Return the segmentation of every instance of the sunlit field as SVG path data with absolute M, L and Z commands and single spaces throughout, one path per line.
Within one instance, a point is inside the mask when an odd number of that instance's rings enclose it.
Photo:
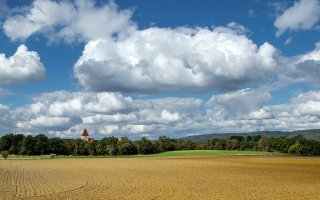
M 216 155 L 212 156 L 155 157 L 127 158 L 92 158 L 21 160 L 0 160 L 0 199 L 125 199 L 320 199 L 320 158 L 315 157 L 248 155 Z

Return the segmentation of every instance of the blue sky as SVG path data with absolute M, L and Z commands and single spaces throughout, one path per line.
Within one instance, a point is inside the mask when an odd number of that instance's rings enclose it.
M 39 1 L 10 1 L 0 0 L 0 131 L 0 135 L 10 132 L 21 132 L 27 134 L 44 133 L 51 137 L 76 138 L 84 127 L 94 136 L 98 138 L 111 135 L 138 138 L 142 136 L 156 138 L 160 135 L 179 137 L 195 134 L 234 132 L 244 132 L 266 130 L 292 130 L 320 128 L 320 93 L 319 89 L 320 77 L 320 0 L 274 1 L 246 0 L 242 1 L 180 1 L 176 0 L 148 1 L 137 0 L 133 1 L 122 0 L 116 1 Z

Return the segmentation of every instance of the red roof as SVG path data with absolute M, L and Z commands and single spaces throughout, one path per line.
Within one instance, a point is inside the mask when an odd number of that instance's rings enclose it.
M 90 143 L 95 141 L 95 139 L 93 138 L 89 138 L 89 141 Z
M 82 136 L 89 136 L 87 130 L 85 128 L 82 133 Z

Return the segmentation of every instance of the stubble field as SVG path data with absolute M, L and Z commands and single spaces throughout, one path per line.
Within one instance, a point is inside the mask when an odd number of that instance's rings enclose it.
M 62 159 L 40 160 L 0 160 L 0 199 L 125 199 L 320 199 L 320 158 L 275 156 L 209 156 L 207 157 L 127 158 L 85 159 Z

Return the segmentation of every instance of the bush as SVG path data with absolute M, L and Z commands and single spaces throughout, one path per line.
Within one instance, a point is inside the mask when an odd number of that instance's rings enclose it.
M 4 159 L 8 158 L 9 154 L 9 152 L 7 151 L 3 151 L 1 154 L 1 155 Z
M 52 153 L 50 155 L 51 160 L 52 158 L 53 160 L 56 156 L 56 154 Z

